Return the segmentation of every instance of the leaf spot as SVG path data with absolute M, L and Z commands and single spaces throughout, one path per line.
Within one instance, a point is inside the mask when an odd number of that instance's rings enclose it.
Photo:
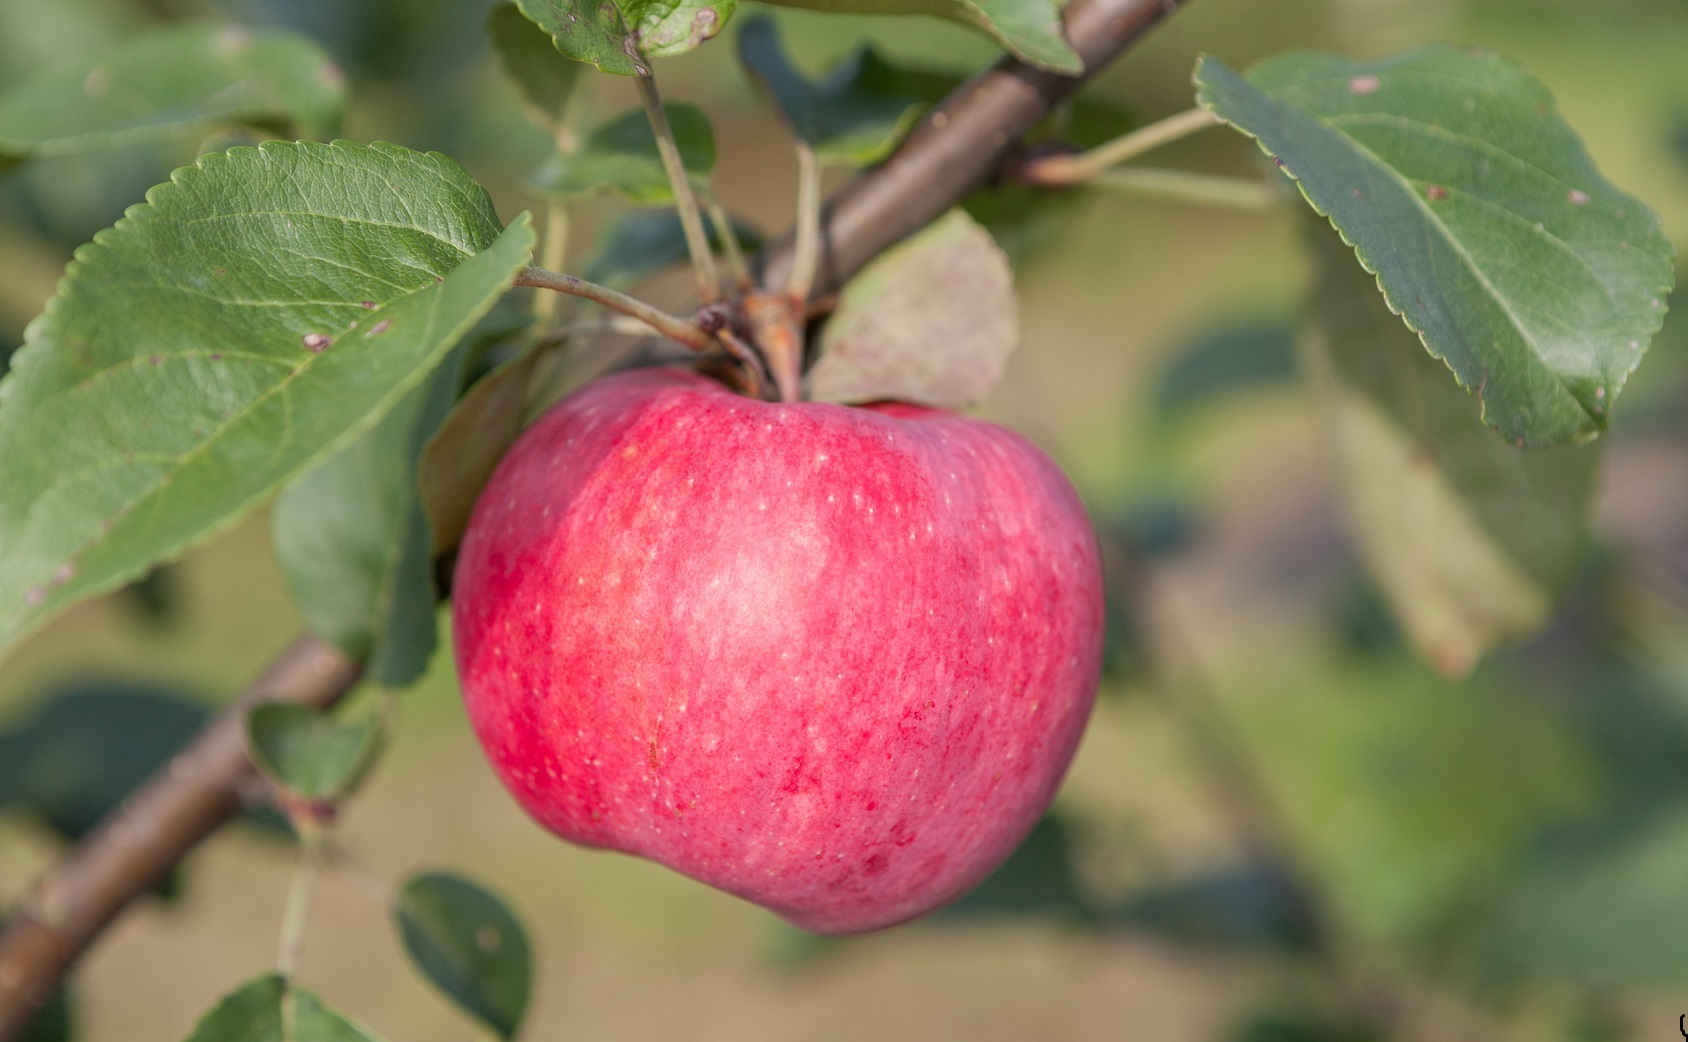
M 369 331 L 368 336 L 374 336 L 379 335 L 387 331 L 391 326 L 391 320 L 383 319 L 375 324 Z
M 1431 184 L 1426 186 L 1425 192 L 1427 197 L 1430 201 L 1436 201 L 1446 198 L 1448 194 L 1448 190 L 1443 186 Z
M 1579 205 L 1585 205 L 1590 202 L 1590 196 L 1586 193 L 1577 189 L 1570 189 L 1567 194 L 1568 199 L 1572 204 Z
M 76 566 L 73 562 L 67 561 L 58 566 L 52 574 L 52 583 L 57 586 L 67 582 L 76 574 Z
M 1602 386 L 1595 389 L 1594 395 L 1596 399 L 1604 399 L 1607 390 Z
M 102 69 L 94 68 L 85 78 L 82 85 L 83 94 L 91 99 L 98 99 L 104 97 L 109 89 L 109 77 Z
M 373 301 L 369 300 L 363 300 L 360 305 L 363 309 L 373 310 L 377 308 L 377 304 Z
M 1381 87 L 1381 78 L 1375 75 L 1360 75 L 1352 78 L 1348 81 L 1348 89 L 1351 94 L 1364 96 L 1375 93 Z
M 251 35 L 243 29 L 236 27 L 230 27 L 218 33 L 214 43 L 214 53 L 220 57 L 229 57 L 237 55 L 245 51 L 251 43 Z
M 480 928 L 475 935 L 476 945 L 483 952 L 489 954 L 496 952 L 501 945 L 502 939 L 500 932 L 493 926 L 488 925 Z
M 149 358 L 149 363 L 155 366 L 161 364 L 164 360 L 164 356 L 161 354 L 152 354 Z
M 302 336 L 302 343 L 305 348 L 313 353 L 320 353 L 330 346 L 331 341 L 329 337 L 320 333 L 310 333 Z
M 46 593 L 46 587 L 38 585 L 29 589 L 25 595 L 25 603 L 30 606 L 34 606 L 39 604 L 45 599 Z

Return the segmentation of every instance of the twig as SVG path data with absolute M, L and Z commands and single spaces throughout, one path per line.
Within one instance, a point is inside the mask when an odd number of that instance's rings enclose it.
M 753 287 L 754 282 L 735 228 L 730 216 L 713 194 L 705 192 L 703 196 L 703 202 L 711 223 L 715 230 L 716 237 L 723 250 L 729 273 L 737 290 L 742 292 Z
M 301 832 L 299 861 L 289 890 L 278 947 L 277 970 L 283 977 L 291 979 L 295 976 L 299 962 L 313 889 L 322 861 L 322 835 L 319 827 L 312 823 L 306 825 Z
M 637 319 L 656 331 L 696 350 L 702 350 L 711 345 L 712 339 L 708 333 L 690 321 L 663 311 L 627 294 L 569 275 L 530 265 L 518 274 L 515 284 L 552 290 L 588 299 Z
M 231 707 L 216 717 L 184 751 L 120 805 L 32 890 L 10 918 L 0 939 L 0 1042 L 14 1041 L 41 1006 L 51 998 L 73 961 L 132 899 L 149 891 L 201 841 L 236 814 L 241 806 L 240 792 L 259 780 L 242 744 L 246 709 L 261 701 L 289 700 L 323 709 L 333 705 L 356 683 L 361 668 L 336 648 L 313 636 L 302 636 L 286 649 Z
M 659 155 L 675 196 L 675 203 L 696 276 L 701 302 L 707 306 L 720 298 L 719 278 L 696 199 L 652 75 L 648 73 L 634 78 L 655 137 Z
M 1282 201 L 1282 196 L 1269 181 L 1157 168 L 1126 168 L 1103 171 L 1092 176 L 1084 185 L 1166 200 L 1252 211 L 1265 210 Z M 1066 182 L 1045 182 L 1042 177 L 1040 159 L 1024 165 L 1019 172 L 1020 179 L 1032 185 L 1061 184 Z
M 1221 125 L 1220 121 L 1207 109 L 1195 108 L 1142 127 L 1084 153 L 1053 156 L 1038 161 L 1040 175 L 1036 183 L 1044 185 L 1067 185 L 1087 182 L 1102 172 L 1137 156 L 1202 130 Z
M 1062 99 L 1120 55 L 1145 32 L 1181 6 L 1180 0 L 1072 0 L 1062 13 L 1068 40 L 1085 64 L 1085 72 L 1076 78 L 1034 69 L 1009 57 L 965 83 L 922 120 L 888 160 L 838 194 L 826 209 L 823 257 L 811 295 L 833 291 L 882 250 L 926 225 L 988 179 L 1018 142 Z M 795 255 L 792 241 L 771 248 L 762 272 L 762 286 L 774 291 L 786 286 Z
M 821 247 L 821 179 L 819 163 L 813 147 L 806 141 L 798 138 L 796 145 L 799 173 L 799 185 L 794 245 L 794 257 L 785 292 L 800 302 L 807 300 L 813 286 Z
M 239 791 L 256 778 L 241 741 L 243 714 L 256 701 L 286 698 L 325 709 L 339 700 L 358 679 L 359 666 L 322 640 L 307 635 L 294 642 L 229 710 L 217 717 L 166 770 L 148 781 L 39 882 L 0 934 L 0 1042 L 15 1042 L 30 1019 L 52 997 L 73 962 L 130 901 L 149 890 L 196 845 L 240 809 Z M 889 161 L 853 185 L 831 208 L 825 224 L 826 259 L 814 292 L 823 296 L 885 247 L 924 226 L 988 176 L 1014 142 L 1080 82 L 1006 61 L 960 88 Z M 1149 28 L 1179 7 L 1177 0 L 1073 0 L 1064 11 L 1068 37 L 1092 74 L 1106 65 Z M 789 246 L 773 251 L 763 272 L 764 285 L 783 286 L 792 260 Z

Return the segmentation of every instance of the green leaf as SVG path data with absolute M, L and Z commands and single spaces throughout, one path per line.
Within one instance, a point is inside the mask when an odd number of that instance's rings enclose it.
M 238 518 L 291 476 L 375 426 L 496 301 L 531 255 L 533 236 L 524 215 L 501 234 L 487 194 L 450 160 L 392 145 L 273 143 L 202 157 L 78 253 L 47 312 L 34 322 L 0 389 L 0 645 L 73 601 L 120 585 Z
M 619 215 L 599 234 L 592 253 L 583 263 L 583 278 L 616 288 L 626 288 L 664 269 L 686 262 L 688 254 L 682 225 L 675 209 L 635 211 Z M 763 240 L 756 230 L 734 219 L 732 223 L 741 246 L 747 251 L 760 250 Z M 707 228 L 711 245 L 719 249 L 720 241 L 711 222 Z
M 994 37 L 1003 47 L 1025 62 L 1046 70 L 1072 75 L 1083 72 L 1083 62 L 1066 41 L 1057 0 L 771 0 L 779 5 L 822 12 L 879 15 L 923 15 L 941 18 L 979 29 Z
M 343 76 L 327 55 L 307 38 L 287 31 L 194 25 L 164 29 L 135 37 L 91 62 L 46 68 L 0 96 L 0 160 L 58 155 L 164 139 L 191 138 L 231 124 L 281 130 L 292 127 L 307 137 L 329 136 L 337 130 L 345 98 Z
M 740 59 L 757 85 L 775 104 L 794 133 L 812 146 L 819 159 L 861 166 L 883 159 L 912 124 L 923 103 L 897 70 L 881 59 L 870 47 L 860 48 L 825 74 L 818 83 L 810 83 L 791 64 L 782 47 L 774 20 L 762 15 L 744 24 L 737 38 Z
M 557 49 L 551 36 L 526 17 L 514 3 L 504 0 L 493 7 L 486 18 L 487 29 L 504 67 L 544 125 L 553 131 L 562 124 L 582 68 L 580 63 L 568 59 Z
M 168 689 L 122 681 L 73 684 L 50 692 L 33 711 L 0 734 L 0 808 L 20 809 L 39 817 L 67 839 L 79 839 L 191 740 L 210 716 L 205 704 Z
M 821 355 L 806 377 L 813 400 L 845 403 L 889 399 L 958 409 L 983 399 L 1000 378 L 1018 339 L 1017 305 L 1009 262 L 984 228 L 958 208 L 906 241 L 880 255 L 842 289 L 837 307 L 820 336 Z
M 1256 65 L 1245 80 L 1213 58 L 1202 58 L 1195 71 L 1200 103 L 1257 141 L 1291 175 L 1315 210 L 1330 219 L 1376 279 L 1392 309 L 1482 402 L 1484 419 L 1509 441 L 1536 446 L 1581 442 L 1604 430 L 1612 404 L 1662 320 L 1672 280 L 1671 249 L 1650 209 L 1604 180 L 1573 130 L 1556 114 L 1551 94 L 1521 68 L 1497 56 L 1433 47 L 1375 62 L 1307 52 L 1285 55 Z
M 433 579 L 434 540 L 417 491 L 418 460 L 423 447 L 452 407 L 460 383 L 463 351 L 461 345 L 420 385 L 409 392 L 375 428 L 289 485 L 276 502 L 271 519 L 277 557 L 290 593 L 314 631 L 365 664 L 366 677 L 383 687 L 406 687 L 420 678 L 436 645 L 436 592 Z
M 1319 228 L 1320 278 L 1308 329 L 1309 359 L 1325 404 L 1348 513 L 1361 552 L 1413 647 L 1444 675 L 1464 676 L 1495 643 L 1539 629 L 1578 569 L 1600 451 L 1593 445 L 1523 451 L 1503 442 L 1482 426 L 1470 398 L 1447 380 L 1444 366 L 1428 356 L 1375 292 L 1371 277 L 1354 265 L 1337 236 Z
M 614 190 L 638 205 L 659 205 L 673 202 L 673 193 L 657 149 L 656 141 L 644 111 L 637 108 L 596 127 L 573 153 L 555 152 L 532 178 L 537 191 L 565 197 Z M 697 183 L 707 180 L 716 160 L 715 140 L 707 117 L 694 106 L 679 103 L 663 104 L 686 171 Z
M 292 794 L 309 801 L 333 801 L 352 794 L 376 762 L 385 744 L 386 721 L 380 713 L 371 713 L 348 723 L 337 722 L 325 712 L 293 702 L 266 702 L 253 707 L 246 716 L 246 743 L 252 763 L 269 779 Z
M 1297 377 L 1293 330 L 1283 323 L 1268 321 L 1244 321 L 1205 329 L 1176 351 L 1168 365 L 1156 377 L 1150 395 L 1151 413 L 1162 423 L 1183 417 L 1211 402 L 1237 392 L 1264 386 L 1283 386 Z
M 475 502 L 497 464 L 521 432 L 528 405 L 531 382 L 542 353 L 530 349 L 485 375 L 457 402 L 424 447 L 419 464 L 420 501 L 433 536 L 433 551 L 438 555 L 457 545 L 466 529 Z
M 529 1004 L 532 970 L 529 944 L 524 927 L 500 899 L 469 880 L 442 873 L 425 873 L 411 877 L 401 891 L 394 911 L 396 924 L 406 949 L 422 973 L 461 1007 L 507 1039 L 514 1037 Z
M 282 977 L 272 974 L 253 979 L 225 997 L 198 1023 L 185 1042 L 378 1042 L 377 1038 L 328 1008 L 310 991 L 289 987 Z M 290 996 L 293 1002 L 291 1031 L 287 1030 L 285 1003 Z
M 643 57 L 660 58 L 686 53 L 720 32 L 736 8 L 737 0 L 626 0 L 590 2 L 580 0 L 516 0 L 524 14 L 554 39 L 557 49 L 572 59 L 594 65 L 602 71 L 625 76 L 646 76 L 650 71 Z

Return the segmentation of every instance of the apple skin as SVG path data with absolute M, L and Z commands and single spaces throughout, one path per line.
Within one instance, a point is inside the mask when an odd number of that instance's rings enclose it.
M 761 905 L 809 932 L 856 933 L 893 925 L 939 907 L 977 884 L 1015 849 L 1050 803 L 1077 746 L 1097 689 L 1103 634 L 1102 578 L 1095 537 L 1072 486 L 1040 450 L 1007 429 L 912 405 L 771 404 L 744 397 L 694 373 L 649 369 L 607 376 L 559 403 L 518 439 L 479 498 L 456 563 L 453 603 L 455 653 L 469 717 L 497 775 L 536 821 L 571 842 L 637 854 Z

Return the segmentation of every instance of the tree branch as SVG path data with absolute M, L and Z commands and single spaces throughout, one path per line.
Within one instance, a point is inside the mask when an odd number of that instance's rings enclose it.
M 243 694 L 162 771 L 146 783 L 37 884 L 0 933 L 0 1042 L 13 1042 L 56 989 L 75 960 L 129 902 L 152 887 L 193 848 L 239 810 L 241 789 L 256 779 L 242 744 L 242 714 L 254 702 L 283 698 L 325 708 L 337 702 L 359 678 L 359 665 L 317 638 L 305 635 L 294 642 Z M 824 225 L 822 268 L 813 292 L 824 295 L 886 247 L 925 225 L 989 177 L 1017 140 L 1082 81 L 1029 68 L 1010 58 L 964 84 L 920 125 L 887 162 L 847 188 L 830 204 Z M 1151 26 L 1180 6 L 1180 0 L 1072 0 L 1064 15 L 1069 38 L 1091 76 L 1112 61 Z M 789 276 L 793 252 L 789 242 L 771 250 L 763 267 L 763 286 L 783 289 Z
M 258 702 L 288 699 L 324 709 L 338 701 L 357 681 L 361 668 L 340 651 L 313 636 L 296 639 L 231 706 L 216 717 L 180 754 L 114 811 L 35 887 L 10 917 L 0 941 L 0 1042 L 16 1039 L 41 1005 L 52 997 L 72 963 L 133 898 L 150 890 L 195 846 L 240 811 L 240 792 L 259 777 L 247 759 L 242 736 L 245 710 Z
M 811 292 L 818 295 L 834 290 L 881 251 L 930 222 L 990 177 L 1017 143 L 1061 100 L 1118 57 L 1158 21 L 1177 10 L 1184 0 L 1072 0 L 1063 13 L 1068 40 L 1084 61 L 1085 72 L 1076 78 L 1038 70 L 1009 57 L 961 86 L 919 123 L 888 160 L 840 192 L 828 205 L 824 226 L 821 272 Z M 762 272 L 762 285 L 771 292 L 785 288 L 795 256 L 790 239 L 770 249 Z

